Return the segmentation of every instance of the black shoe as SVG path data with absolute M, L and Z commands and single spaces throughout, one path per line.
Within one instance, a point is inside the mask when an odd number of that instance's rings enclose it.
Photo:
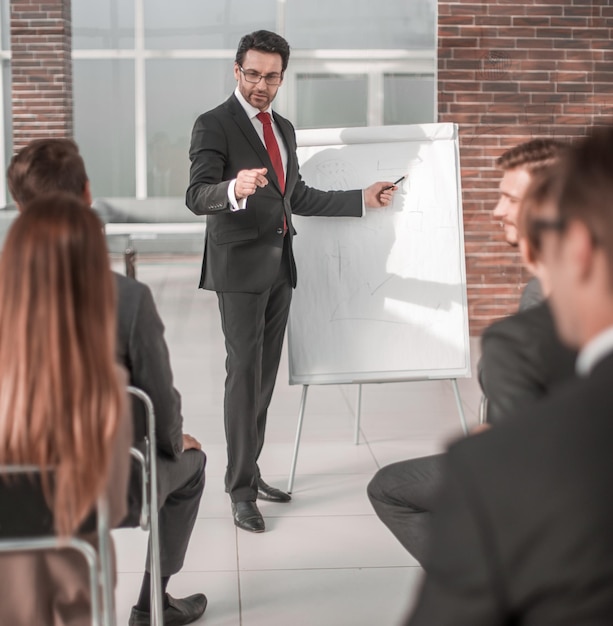
M 163 622 L 164 626 L 179 626 L 189 624 L 200 618 L 205 611 L 207 604 L 207 597 L 203 594 L 194 594 L 182 599 L 176 599 L 167 594 L 169 606 L 163 610 Z M 132 607 L 131 615 L 128 622 L 129 626 L 150 626 L 151 622 L 150 613 Z
M 265 528 L 264 520 L 255 502 L 249 501 L 243 501 L 241 502 L 232 503 L 232 511 L 235 525 L 244 530 L 256 533 L 264 532 Z
M 280 503 L 289 502 L 291 499 L 291 495 L 279 489 L 272 487 L 267 484 L 260 478 L 258 480 L 258 499 Z

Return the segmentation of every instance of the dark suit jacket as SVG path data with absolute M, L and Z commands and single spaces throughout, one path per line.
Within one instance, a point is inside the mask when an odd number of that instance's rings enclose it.
M 270 287 L 277 276 L 283 249 L 283 215 L 287 219 L 289 241 L 296 234 L 292 224 L 292 215 L 362 216 L 362 190 L 324 192 L 310 188 L 301 179 L 298 167 L 295 132 L 291 122 L 274 112 L 274 118 L 284 139 L 288 156 L 285 193 L 282 194 L 269 156 L 253 125 L 236 97 L 232 95 L 228 100 L 216 108 L 198 117 L 193 128 L 190 151 L 191 166 L 190 181 L 186 196 L 186 205 L 195 214 L 208 216 L 202 273 L 200 287 L 217 291 L 261 293 Z M 227 194 L 229 183 L 241 170 L 266 167 L 269 184 L 248 198 L 246 210 L 232 211 Z M 290 245 L 290 260 L 293 286 L 296 284 L 296 272 Z
M 155 410 L 156 438 L 158 452 L 173 458 L 179 458 L 183 447 L 182 430 L 181 398 L 174 386 L 168 349 L 164 337 L 164 327 L 156 308 L 150 289 L 142 283 L 119 274 L 115 274 L 118 302 L 118 337 L 117 346 L 118 360 L 128 371 L 130 379 L 129 384 L 140 388 L 150 396 Z M 144 410 L 140 401 L 135 401 L 133 409 L 135 428 L 135 442 L 143 439 Z
M 494 323 L 484 331 L 481 341 L 481 358 L 479 364 L 479 381 L 483 391 L 488 400 L 487 421 L 496 424 L 510 414 L 551 392 L 555 386 L 574 377 L 576 353 L 563 345 L 557 335 L 553 318 L 547 301 Z
M 603 626 L 613 624 L 613 424 L 613 355 L 609 355 L 595 367 L 589 378 L 573 380 L 555 394 L 533 405 L 526 413 L 484 433 L 467 438 L 451 448 L 447 457 L 446 477 L 434 523 L 426 580 L 409 626 Z
M 520 297 L 519 312 L 524 311 L 543 302 L 544 296 L 540 282 L 537 277 L 532 277 L 527 283 Z

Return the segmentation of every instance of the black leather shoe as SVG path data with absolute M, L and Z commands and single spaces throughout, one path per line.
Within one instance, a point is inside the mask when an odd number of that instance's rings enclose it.
M 249 501 L 243 501 L 241 502 L 232 503 L 232 510 L 234 521 L 234 523 L 237 527 L 247 531 L 257 533 L 264 532 L 265 528 L 264 520 L 255 502 Z
M 192 623 L 202 616 L 205 611 L 207 604 L 207 597 L 203 594 L 195 594 L 182 599 L 176 599 L 167 594 L 169 606 L 163 610 L 163 622 L 164 626 L 179 626 Z M 131 615 L 128 622 L 129 626 L 150 626 L 151 622 L 150 613 L 132 607 Z
M 291 499 L 291 495 L 279 489 L 272 487 L 267 484 L 260 478 L 258 480 L 258 493 L 257 497 L 262 500 L 280 503 L 289 502 Z

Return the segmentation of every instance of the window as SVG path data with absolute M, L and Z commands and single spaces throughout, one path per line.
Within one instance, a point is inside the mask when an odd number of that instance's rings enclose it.
M 75 135 L 85 157 L 95 196 L 108 198 L 125 196 L 183 198 L 189 175 L 188 151 L 192 125 L 198 115 L 222 102 L 234 91 L 233 60 L 240 36 L 262 27 L 284 34 L 292 47 L 290 64 L 274 107 L 293 121 L 297 128 L 398 124 L 435 122 L 436 0 L 390 0 L 376 5 L 367 0 L 197 0 L 80 0 L 73 4 Z

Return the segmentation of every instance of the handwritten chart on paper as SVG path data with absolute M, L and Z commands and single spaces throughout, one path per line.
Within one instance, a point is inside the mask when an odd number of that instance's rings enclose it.
M 405 175 L 391 207 L 367 211 L 363 218 L 319 218 L 294 216 L 293 221 L 298 234 L 293 240 L 298 272 L 298 286 L 294 293 L 288 328 L 290 384 L 314 384 L 387 381 L 470 376 L 467 304 L 457 130 L 455 124 L 427 124 L 420 125 L 298 131 L 300 169 L 306 184 L 323 190 L 362 188 L 377 180 L 393 181 Z

